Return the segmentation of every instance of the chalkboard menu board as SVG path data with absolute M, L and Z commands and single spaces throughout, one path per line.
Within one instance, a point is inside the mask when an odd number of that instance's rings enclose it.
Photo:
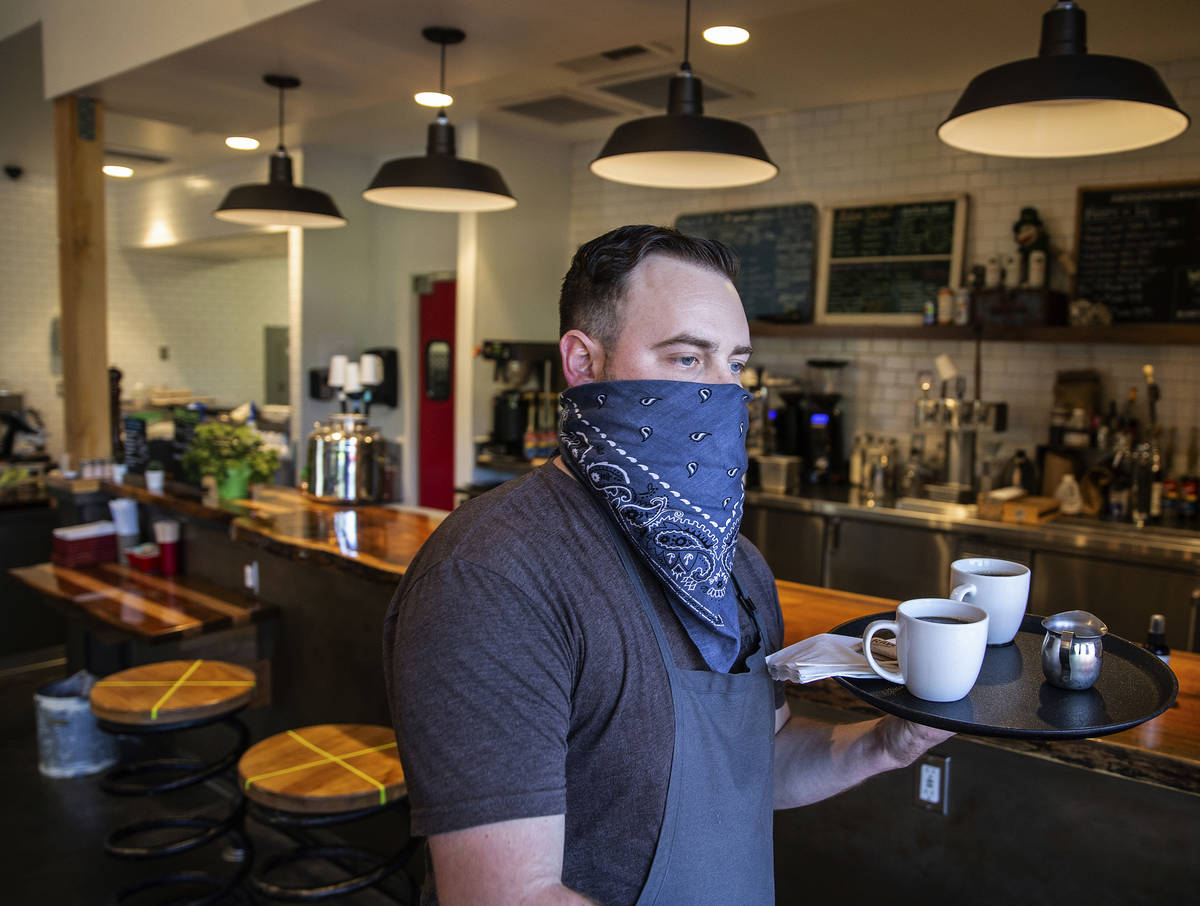
M 179 407 L 173 409 L 174 432 L 170 462 L 168 470 L 174 479 L 181 481 L 187 481 L 191 480 L 182 465 L 182 457 L 190 448 L 194 435 L 196 426 L 200 423 L 202 416 L 200 412 Z
M 813 318 L 816 233 L 816 209 L 810 203 L 763 208 L 681 215 L 674 224 L 678 230 L 688 234 L 721 241 L 734 249 L 741 259 L 741 270 L 735 283 L 744 305 L 748 319 L 808 322 Z
M 1181 321 L 1200 322 L 1200 183 L 1129 187 L 1087 188 L 1080 189 L 1075 297 L 1107 305 L 1117 322 L 1154 322 Z
M 124 461 L 129 473 L 138 474 L 143 474 L 150 459 L 149 447 L 147 437 L 147 423 L 143 418 L 135 416 L 125 416 L 122 421 L 124 430 L 123 435 Z
M 966 214 L 966 197 L 960 196 L 832 207 L 825 221 L 821 244 L 821 269 L 818 319 L 826 323 L 920 324 L 926 300 L 935 299 L 939 288 L 960 285 Z

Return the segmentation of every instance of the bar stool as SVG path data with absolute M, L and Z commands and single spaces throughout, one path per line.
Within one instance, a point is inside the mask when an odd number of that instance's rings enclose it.
M 238 763 L 238 779 L 250 804 L 249 815 L 257 821 L 304 837 L 305 830 L 359 820 L 407 803 L 403 769 L 397 755 L 394 735 L 391 727 L 351 724 L 325 724 L 290 730 L 265 739 L 249 748 Z M 343 895 L 373 885 L 400 869 L 421 843 L 419 837 L 388 857 L 354 846 L 315 843 L 299 846 L 261 861 L 248 882 L 254 891 L 272 899 L 292 901 L 308 901 Z M 314 886 L 285 886 L 269 878 L 274 872 L 318 859 L 330 859 L 346 872 L 363 869 L 338 881 Z
M 254 673 L 239 665 L 207 660 L 173 660 L 131 668 L 97 681 L 90 692 L 90 706 L 102 730 L 124 737 L 156 737 L 223 723 L 235 736 L 233 743 L 212 760 L 187 757 L 160 757 L 119 764 L 102 777 L 101 788 L 114 795 L 152 797 L 192 787 L 225 772 L 234 765 L 248 743 L 248 731 L 236 715 L 252 700 L 256 685 Z M 244 799 L 235 789 L 233 809 L 224 817 L 188 816 L 157 818 L 133 822 L 117 828 L 105 840 L 106 852 L 124 859 L 153 859 L 183 853 L 225 836 L 242 855 L 240 867 L 229 879 L 204 872 L 179 872 L 126 886 L 117 892 L 118 903 L 151 889 L 185 885 L 209 891 L 191 904 L 223 902 L 251 870 L 252 849 L 243 831 Z M 193 832 L 164 842 L 138 843 L 154 833 L 184 828 Z

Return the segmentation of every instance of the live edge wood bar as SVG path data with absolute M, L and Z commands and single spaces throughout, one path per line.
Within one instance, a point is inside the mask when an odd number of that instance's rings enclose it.
M 93 620 L 108 621 L 136 600 L 145 600 L 142 631 L 178 635 L 205 632 L 279 613 L 279 641 L 272 665 L 275 707 L 280 727 L 326 722 L 387 722 L 387 712 L 380 663 L 382 617 L 398 580 L 442 517 L 441 512 L 390 506 L 339 507 L 310 502 L 294 489 L 266 488 L 255 499 L 212 506 L 182 496 L 150 494 L 137 486 L 105 484 L 104 490 L 140 501 L 144 526 L 156 517 L 182 520 L 187 577 L 173 580 L 138 576 L 123 567 L 109 566 L 87 571 L 54 571 L 49 565 L 27 568 L 25 578 L 63 606 L 73 590 L 81 600 L 71 604 Z M 1171 662 L 1181 683 L 1177 705 L 1141 727 L 1100 739 L 1052 742 L 968 738 L 971 745 L 985 745 L 1200 795 L 1200 655 L 1177 651 Z M 894 609 L 895 601 L 779 581 L 787 644 L 861 615 Z M 877 713 L 830 680 L 788 689 L 793 709 L 828 708 L 848 720 Z M 245 567 L 257 563 L 258 594 L 244 590 Z M 94 582 L 119 580 L 119 596 L 96 595 Z
M 949 814 L 932 813 L 914 805 L 914 770 L 886 773 L 828 802 L 776 814 L 777 890 L 780 896 L 841 897 L 836 880 L 870 865 L 897 895 L 895 879 L 961 875 L 948 889 L 973 889 L 985 878 L 978 902 L 1051 902 L 1030 895 L 1032 882 L 1054 892 L 1062 865 L 1103 865 L 1099 877 L 1086 880 L 1090 904 L 1165 901 L 1194 896 L 1198 880 L 1190 855 L 1200 843 L 1200 655 L 1178 652 L 1171 659 L 1181 687 L 1177 705 L 1141 727 L 1108 737 L 1065 742 L 1037 742 L 957 736 L 937 748 L 953 760 Z M 186 578 L 141 577 L 115 566 L 63 572 L 46 565 L 30 568 L 20 577 L 95 627 L 145 614 L 143 632 L 207 645 L 207 652 L 180 654 L 218 658 L 247 631 L 272 635 L 269 650 L 270 706 L 245 712 L 256 739 L 297 726 L 331 723 L 388 724 L 381 660 L 381 624 L 396 584 L 443 514 L 393 506 L 341 507 L 314 504 L 292 489 L 270 488 L 253 499 L 213 507 L 182 496 L 150 494 L 137 486 L 104 484 L 104 491 L 137 499 L 144 530 L 158 517 L 182 522 Z M 856 617 L 895 608 L 895 601 L 780 581 L 786 644 Z M 847 723 L 878 714 L 832 681 L 789 687 L 788 704 L 797 716 Z M 151 638 L 145 650 L 167 660 L 167 647 Z

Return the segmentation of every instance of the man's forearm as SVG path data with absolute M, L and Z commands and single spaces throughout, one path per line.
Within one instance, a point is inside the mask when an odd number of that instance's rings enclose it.
M 792 808 L 817 802 L 857 785 L 875 774 L 909 765 L 924 752 L 953 734 L 921 726 L 893 717 L 848 724 L 829 724 L 792 716 L 775 736 L 774 805 L 776 809 Z

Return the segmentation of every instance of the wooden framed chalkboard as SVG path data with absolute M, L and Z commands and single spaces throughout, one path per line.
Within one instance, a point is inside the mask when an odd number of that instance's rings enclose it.
M 821 237 L 817 306 L 817 320 L 824 323 L 898 325 L 920 325 L 926 300 L 935 299 L 939 288 L 960 286 L 967 210 L 967 196 L 943 196 L 831 207 L 825 216 Z
M 1109 306 L 1115 322 L 1200 322 L 1200 180 L 1187 183 L 1089 188 L 1079 189 L 1075 297 Z
M 733 248 L 741 258 L 741 269 L 736 284 L 749 320 L 809 322 L 813 319 L 816 230 L 816 209 L 811 203 L 682 215 L 676 219 L 675 228 L 687 234 L 718 240 Z

